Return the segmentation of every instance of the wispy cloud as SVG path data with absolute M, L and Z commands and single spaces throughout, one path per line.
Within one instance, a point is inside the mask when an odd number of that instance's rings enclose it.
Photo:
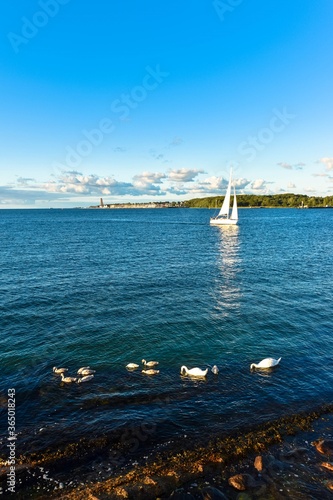
M 18 177 L 17 180 L 18 185 L 22 186 L 28 186 L 29 184 L 29 182 L 35 182 L 37 181 L 33 178 L 28 178 Z
M 172 141 L 169 143 L 169 147 L 175 147 L 179 146 L 184 142 L 182 138 L 177 136 L 175 137 L 174 137 Z
M 154 159 L 159 160 L 163 160 L 165 156 L 163 153 L 160 153 L 153 149 L 152 148 L 149 152 L 150 156 L 152 156 Z
M 283 168 L 290 170 L 302 170 L 303 168 L 306 164 L 302 162 L 296 163 L 297 164 L 292 164 L 284 162 L 280 162 L 276 164 Z
M 292 170 L 292 165 L 288 163 L 282 162 L 278 163 L 277 164 L 277 165 L 283 168 L 290 170 Z

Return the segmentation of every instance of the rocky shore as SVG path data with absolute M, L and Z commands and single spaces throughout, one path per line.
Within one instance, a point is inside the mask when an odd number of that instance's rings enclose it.
M 333 499 L 333 404 L 311 413 L 287 416 L 226 437 L 217 437 L 205 445 L 195 444 L 183 450 L 181 442 L 171 450 L 158 453 L 149 458 L 145 457 L 131 466 L 109 474 L 106 459 L 94 473 L 81 471 L 78 478 L 73 467 L 83 451 L 78 444 L 71 447 L 71 452 L 63 450 L 56 455 L 34 455 L 22 457 L 17 467 L 17 487 L 16 498 L 48 498 L 72 500 L 84 499 L 173 500 L 256 500 L 308 500 L 315 499 L 326 500 Z M 56 479 L 61 462 L 67 466 L 67 473 L 72 468 L 72 480 L 63 483 Z M 4 492 L 7 469 L 4 465 L 1 471 L 2 488 Z

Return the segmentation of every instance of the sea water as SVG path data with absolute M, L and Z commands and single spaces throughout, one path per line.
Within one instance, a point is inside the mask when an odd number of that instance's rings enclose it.
M 0 252 L 1 280 L 0 318 L 1 380 L 1 451 L 4 458 L 8 452 L 7 392 L 14 387 L 16 396 L 16 455 L 59 448 L 59 443 L 72 443 L 84 437 L 114 435 L 117 450 L 127 443 L 126 452 L 115 453 L 114 467 L 132 460 L 131 450 L 138 456 L 179 438 L 205 439 L 295 412 L 308 411 L 333 399 L 333 328 L 332 324 L 333 274 L 333 210 L 261 209 L 240 209 L 239 226 L 215 227 L 209 226 L 210 209 L 130 209 L 0 210 L 1 247 Z M 51 368 L 66 366 L 70 375 L 75 375 L 79 367 L 88 365 L 96 371 L 94 379 L 84 384 L 63 384 Z M 180 376 L 180 366 L 207 368 L 216 364 L 220 369 L 218 376 L 209 371 L 205 380 Z M 250 372 L 250 364 L 267 357 L 282 358 L 279 366 L 271 372 Z M 141 373 L 141 359 L 158 361 L 159 374 L 150 377 Z M 129 372 L 125 367 L 128 362 L 139 363 L 140 369 Z M 137 445 L 132 450 L 128 444 L 135 435 Z

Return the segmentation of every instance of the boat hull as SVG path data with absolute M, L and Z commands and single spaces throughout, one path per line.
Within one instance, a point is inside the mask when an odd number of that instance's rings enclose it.
M 215 225 L 219 225 L 217 226 L 224 225 L 236 225 L 238 221 L 237 219 L 231 219 L 215 218 L 211 218 L 210 220 L 210 224 Z

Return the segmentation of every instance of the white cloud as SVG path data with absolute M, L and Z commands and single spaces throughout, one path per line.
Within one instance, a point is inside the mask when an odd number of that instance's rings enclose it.
M 84 194 L 95 195 L 97 196 L 101 194 L 105 195 L 120 196 L 130 195 L 134 196 L 147 195 L 160 195 L 165 194 L 157 184 L 161 184 L 161 179 L 166 178 L 165 174 L 159 173 L 144 172 L 133 177 L 133 182 L 120 182 L 112 177 L 100 177 L 96 175 L 84 175 L 78 172 L 63 172 L 59 175 L 57 180 L 44 184 L 38 187 L 50 192 Z
M 212 176 L 212 177 L 207 178 L 196 184 L 189 189 L 189 193 L 200 194 L 198 193 L 207 194 L 220 193 L 225 190 L 227 185 L 228 181 L 223 179 L 223 177 Z
M 155 184 L 162 184 L 162 179 L 166 178 L 166 175 L 162 173 L 143 172 L 142 174 L 136 175 L 133 178 L 133 186 L 134 190 L 131 190 L 131 194 L 142 194 L 159 195 L 166 194 L 165 191 L 161 191 L 161 187 Z
M 287 186 L 288 189 L 292 189 L 296 188 L 296 185 L 294 183 L 290 182 L 289 183 Z
M 175 182 L 192 182 L 196 176 L 200 173 L 206 173 L 202 170 L 196 169 L 187 169 L 183 168 L 183 169 L 174 170 L 170 170 L 168 176 L 169 180 Z
M 254 181 L 253 181 L 250 186 L 253 190 L 263 190 L 267 189 L 266 181 L 262 179 L 258 179 Z
M 204 179 L 186 188 L 187 190 L 187 194 L 195 196 L 200 195 L 209 195 L 224 194 L 228 184 L 228 180 L 221 177 L 212 176 Z M 234 179 L 233 183 L 237 189 L 243 189 L 252 181 L 242 178 L 238 179 Z
M 144 172 L 142 173 L 134 176 L 133 179 L 134 180 L 134 184 L 141 185 L 146 185 L 154 183 L 155 184 L 161 184 L 162 180 L 166 178 L 166 176 L 164 173 Z
M 233 184 L 236 188 L 240 189 L 244 189 L 251 181 L 244 178 L 238 178 L 240 179 L 235 179 L 233 180 Z
M 319 162 L 324 164 L 326 168 L 326 170 L 333 170 L 333 158 L 331 157 L 324 157 L 320 159 Z

